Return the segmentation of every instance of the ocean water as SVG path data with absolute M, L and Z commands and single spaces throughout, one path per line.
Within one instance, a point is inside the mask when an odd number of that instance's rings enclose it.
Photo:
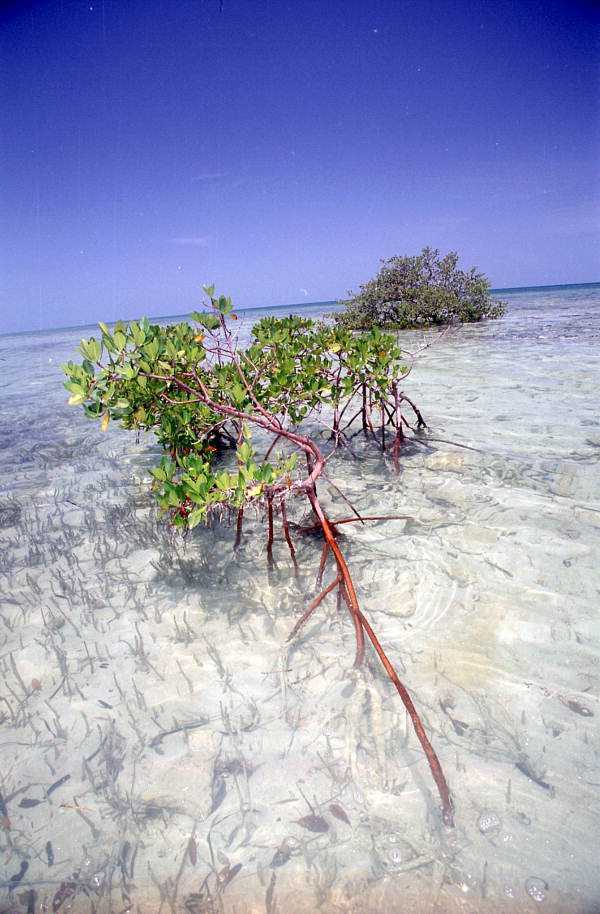
M 353 439 L 360 460 L 341 452 L 330 463 L 322 498 L 332 518 L 349 516 L 338 490 L 364 515 L 403 514 L 407 518 L 346 525 L 341 541 L 364 610 L 418 707 L 449 781 L 456 808 L 456 828 L 444 826 L 430 773 L 397 694 L 370 651 L 361 670 L 353 670 L 353 625 L 326 599 L 294 642 L 285 641 L 295 621 L 315 596 L 320 543 L 303 536 L 295 539 L 300 571 L 296 577 L 285 543 L 276 543 L 274 570 L 265 561 L 266 529 L 260 518 L 249 518 L 238 552 L 228 524 L 180 536 L 154 507 L 147 472 L 159 455 L 151 435 L 139 439 L 111 424 L 106 434 L 66 402 L 59 365 L 75 355 L 82 328 L 0 337 L 0 910 L 157 914 L 351 912 L 487 912 L 597 914 L 600 910 L 600 872 L 597 865 L 600 689 L 599 583 L 600 579 L 600 366 L 600 285 L 505 290 L 508 313 L 497 322 L 399 336 L 405 350 L 419 353 L 404 389 L 423 411 L 429 429 L 402 450 L 400 475 L 372 444 Z M 264 312 L 242 314 L 242 333 Z M 302 310 L 313 317 L 331 309 L 329 303 Z M 289 511 L 300 522 L 305 512 L 300 503 Z M 327 431 L 315 424 L 311 430 L 326 442 Z

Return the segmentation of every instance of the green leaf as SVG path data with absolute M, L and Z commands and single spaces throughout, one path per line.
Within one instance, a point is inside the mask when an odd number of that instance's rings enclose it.
M 97 362 L 101 354 L 101 343 L 92 337 L 91 339 L 87 341 L 82 339 L 79 350 L 86 359 L 92 362 Z
M 224 296 L 219 296 L 216 306 L 220 313 L 224 315 L 231 313 L 233 310 L 233 305 L 231 300 L 232 299 Z
M 273 482 L 274 476 L 274 472 L 272 466 L 268 463 L 263 463 L 260 469 L 258 477 L 263 484 L 269 485 Z
M 149 358 L 153 360 L 157 357 L 159 350 L 159 345 L 157 340 L 153 339 L 144 345 L 143 351 Z
M 202 312 L 194 311 L 189 314 L 189 317 L 196 321 L 204 327 L 209 330 L 217 329 L 220 325 L 219 317 L 212 312 Z
M 238 382 L 234 382 L 230 387 L 230 391 L 231 399 L 235 406 L 240 406 L 245 402 L 247 398 L 247 394 L 244 388 Z
M 251 445 L 247 442 L 243 442 L 237 449 L 237 456 L 240 463 L 246 463 L 252 457 L 253 453 L 253 449 Z
M 195 510 L 188 515 L 187 520 L 187 525 L 190 529 L 194 529 L 201 521 L 205 519 L 206 513 L 206 508 L 203 507 Z
M 74 394 L 83 394 L 83 390 L 80 384 L 73 381 L 65 382 L 63 384 L 66 390 Z
M 201 323 L 206 329 L 210 330 L 214 330 L 219 328 L 220 324 L 219 319 L 216 314 L 210 313 L 206 313 L 203 317 Z
M 137 373 L 137 368 L 130 363 L 126 363 L 121 365 L 118 370 L 120 374 L 124 379 L 129 381 L 134 379 Z
M 133 321 L 129 325 L 129 331 L 135 345 L 138 347 L 142 346 L 144 343 L 146 338 L 146 334 L 140 325 Z

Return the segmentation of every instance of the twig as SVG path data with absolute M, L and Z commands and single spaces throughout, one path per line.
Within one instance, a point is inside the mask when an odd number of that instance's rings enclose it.
M 313 601 L 296 623 L 285 641 L 290 642 L 310 616 L 323 600 L 342 580 L 341 574 L 338 573 L 338 575 Z
M 273 568 L 274 564 L 273 553 L 274 529 L 273 522 L 273 497 L 270 492 L 267 496 L 268 524 L 267 557 L 269 568 Z
M 291 556 L 296 576 L 298 576 L 299 572 L 298 564 L 297 563 L 295 549 L 291 540 L 285 504 L 285 501 L 282 501 L 280 506 L 282 518 L 282 523 L 284 534 Z

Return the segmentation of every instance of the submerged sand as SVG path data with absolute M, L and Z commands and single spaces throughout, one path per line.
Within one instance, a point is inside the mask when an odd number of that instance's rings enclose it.
M 138 443 L 112 426 L 106 434 L 63 405 L 58 378 L 46 360 L 33 375 L 26 418 L 13 398 L 11 460 L 3 463 L 0 515 L 1 608 L 0 613 L 0 788 L 5 808 L 0 836 L 2 910 L 95 912 L 324 912 L 567 912 L 594 914 L 600 895 L 595 846 L 597 816 L 599 656 L 597 610 L 600 521 L 597 481 L 598 430 L 587 349 L 550 379 L 555 355 L 524 348 L 507 375 L 501 341 L 492 345 L 483 327 L 467 328 L 427 352 L 411 379 L 411 390 L 431 424 L 428 438 L 405 449 L 400 477 L 373 447 L 364 445 L 363 461 L 342 455 L 329 469 L 334 482 L 363 514 L 406 514 L 409 519 L 346 526 L 343 544 L 363 607 L 419 708 L 450 783 L 456 806 L 456 828 L 444 827 L 432 778 L 397 695 L 371 654 L 361 670 L 353 670 L 353 623 L 327 601 L 292 644 L 285 638 L 314 595 L 320 543 L 298 536 L 299 577 L 295 577 L 285 542 L 277 545 L 274 571 L 264 562 L 265 530 L 260 519 L 250 517 L 238 552 L 227 523 L 182 537 L 158 515 L 146 476 L 158 453 L 150 436 Z M 332 516 L 346 516 L 347 508 L 333 490 L 323 496 Z M 291 514 L 300 521 L 305 507 L 298 503 Z

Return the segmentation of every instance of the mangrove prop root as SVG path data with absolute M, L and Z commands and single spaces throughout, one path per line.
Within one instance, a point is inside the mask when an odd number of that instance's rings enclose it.
M 411 515 L 389 515 L 385 516 L 361 516 L 357 518 L 346 518 L 335 521 L 329 521 L 332 528 L 342 524 L 369 521 L 376 521 L 398 519 L 411 519 Z
M 399 425 L 399 429 L 395 437 L 393 451 L 393 457 L 394 471 L 397 475 L 400 473 L 399 450 L 400 445 L 403 439 L 402 427 Z
M 267 498 L 268 510 L 268 530 L 267 553 L 268 564 L 269 568 L 273 568 L 274 564 L 273 553 L 274 531 L 273 516 L 273 504 L 272 497 L 268 496 Z
M 244 513 L 243 506 L 240 506 L 237 516 L 236 529 L 236 536 L 234 545 L 234 549 L 237 550 L 240 544 L 242 535 L 243 523 L 243 517 Z
M 353 667 L 356 668 L 360 667 L 364 658 L 365 648 L 363 627 L 360 619 L 357 614 L 353 613 L 350 606 L 348 595 L 342 579 L 340 584 L 339 593 L 338 609 L 341 609 L 341 599 L 343 599 L 351 613 L 352 618 L 355 629 L 356 647 Z
M 320 585 L 323 575 L 326 563 L 326 561 L 329 549 L 328 543 L 325 540 L 323 547 L 321 556 L 320 563 L 317 575 L 317 584 Z
M 394 684 L 409 715 L 416 734 L 427 758 L 432 775 L 438 789 L 442 803 L 442 817 L 445 824 L 451 828 L 454 824 L 454 806 L 445 777 L 438 758 L 432 745 L 428 738 L 418 714 L 406 688 L 400 680 L 369 623 L 359 609 L 358 616 L 362 626 L 366 632 L 388 675 Z
M 294 638 L 294 637 L 326 596 L 341 582 L 341 575 L 339 574 L 312 602 L 294 626 L 287 639 L 288 642 Z
M 399 519 L 412 519 L 412 515 L 396 515 L 368 516 L 358 515 L 357 517 L 345 518 L 335 521 L 329 520 L 330 526 L 334 529 L 343 524 L 370 521 L 377 521 Z M 298 533 L 311 533 L 321 529 L 321 524 L 318 522 L 308 526 L 301 526 L 297 524 L 291 524 Z
M 287 518 L 287 514 L 284 500 L 281 503 L 281 509 L 282 523 L 284 534 L 290 553 L 296 577 L 298 576 L 299 572 L 295 549 L 290 536 L 289 526 Z
M 352 616 L 355 627 L 357 642 L 355 665 L 361 663 L 364 653 L 364 632 L 366 632 L 386 672 L 396 688 L 410 718 L 417 737 L 426 756 L 432 776 L 437 786 L 441 801 L 443 822 L 448 826 L 454 826 L 454 807 L 450 792 L 438 758 L 426 733 L 418 713 L 406 688 L 400 680 L 368 621 L 360 609 L 354 586 L 347 564 L 336 540 L 333 527 L 326 517 L 318 500 L 311 490 L 308 495 L 313 510 L 321 525 L 326 543 L 334 555 L 338 570 L 338 576 L 316 599 L 297 624 L 290 638 L 306 620 L 327 594 L 338 584 L 343 598 Z
M 400 400 L 408 403 L 414 412 L 417 419 L 417 428 L 419 429 L 428 427 L 420 411 L 411 399 L 402 392 L 399 395 Z

